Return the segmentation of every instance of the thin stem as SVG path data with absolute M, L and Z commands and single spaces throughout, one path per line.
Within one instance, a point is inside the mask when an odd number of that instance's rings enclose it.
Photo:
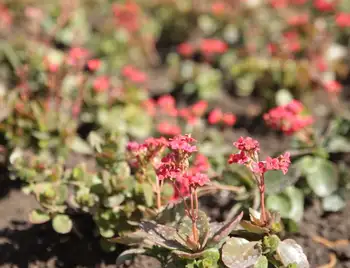
M 156 183 L 156 193 L 157 205 L 157 209 L 160 210 L 162 206 L 161 201 L 161 190 L 160 181 L 157 176 Z
M 263 223 L 266 223 L 267 219 L 266 218 L 265 201 L 265 188 L 264 179 L 264 175 L 262 175 L 260 181 L 259 189 L 260 193 L 261 212 L 261 216 L 260 218 Z
M 191 188 L 191 213 L 192 227 L 193 239 L 196 244 L 198 244 L 198 232 L 196 224 L 197 218 L 194 212 L 195 208 L 194 206 L 195 192 L 196 192 L 195 189 Z

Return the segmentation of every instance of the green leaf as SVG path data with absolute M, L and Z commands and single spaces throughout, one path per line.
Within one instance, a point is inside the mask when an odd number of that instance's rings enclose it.
M 302 219 L 304 207 L 304 196 L 301 190 L 298 189 L 293 186 L 289 186 L 285 191 L 286 192 L 276 195 L 271 195 L 267 197 L 266 204 L 267 208 L 270 210 L 278 211 L 283 218 L 287 218 L 292 219 L 298 222 Z
M 116 265 L 118 266 L 124 264 L 125 262 L 125 261 L 133 259 L 135 255 L 137 255 L 145 253 L 145 249 L 139 248 L 134 248 L 123 251 L 120 255 L 119 255 L 116 261 Z
M 153 200 L 154 194 L 153 190 L 152 185 L 146 182 L 145 181 L 142 185 L 143 193 L 146 203 L 146 204 L 148 207 L 152 207 L 153 205 Z
M 79 137 L 74 137 L 70 145 L 70 149 L 77 153 L 84 154 L 92 154 L 93 152 L 91 148 L 84 140 Z
M 264 256 L 260 256 L 260 257 L 257 261 L 254 266 L 254 268 L 268 268 L 268 261 L 266 257 Z
M 349 153 L 350 151 L 350 142 L 345 137 L 339 136 L 336 136 L 332 137 L 327 146 L 328 151 L 332 153 Z
M 209 232 L 209 221 L 204 211 L 199 210 L 198 212 L 198 216 L 196 224 L 198 232 L 199 232 L 199 242 L 202 247 L 204 246 L 208 236 Z M 187 238 L 193 236 L 192 229 L 192 220 L 187 216 L 185 216 L 181 221 L 178 227 L 178 233 L 182 238 L 185 241 L 187 241 Z
M 296 243 L 293 239 L 287 239 L 279 243 L 277 250 L 278 256 L 280 260 L 284 266 L 287 266 L 294 263 L 297 264 L 297 268 L 309 268 L 310 266 L 308 262 L 307 258 L 303 251 L 302 247 Z
M 324 198 L 323 197 L 322 203 L 323 209 L 326 211 L 335 212 L 339 211 L 344 208 L 346 204 L 343 198 L 337 194 L 333 194 Z
M 313 158 L 312 166 L 311 166 L 306 170 L 307 174 L 306 179 L 307 177 L 307 182 L 309 186 L 313 191 L 317 195 L 321 197 L 326 197 L 333 193 L 338 187 L 339 175 L 337 170 L 334 164 L 327 160 L 320 158 Z
M 282 171 L 276 170 L 271 170 L 266 172 L 265 175 L 264 180 L 265 178 L 265 183 L 266 193 L 269 194 L 279 193 L 283 191 L 289 186 L 293 185 L 298 180 L 299 176 L 299 172 L 296 166 L 295 165 L 291 165 L 291 166 L 288 173 L 284 175 Z
M 50 218 L 49 214 L 46 213 L 39 209 L 36 209 L 32 211 L 31 212 L 29 215 L 29 221 L 34 224 L 41 224 L 46 222 L 50 220 Z
M 70 232 L 72 228 L 73 225 L 71 220 L 69 217 L 69 216 L 62 214 L 58 214 L 53 218 L 52 225 L 55 231 L 62 234 L 66 234 Z
M 222 260 L 225 265 L 230 268 L 246 268 L 250 267 L 256 263 L 260 257 L 262 253 L 261 248 L 257 242 L 249 242 L 248 240 L 241 238 L 232 237 L 225 243 L 222 249 Z

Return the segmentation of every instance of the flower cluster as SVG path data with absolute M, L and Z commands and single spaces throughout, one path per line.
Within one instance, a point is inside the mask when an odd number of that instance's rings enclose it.
M 276 107 L 270 110 L 268 113 L 264 114 L 264 119 L 267 124 L 271 127 L 282 131 L 286 134 L 289 135 L 299 131 L 309 126 L 313 123 L 313 117 L 302 114 L 304 107 L 301 102 L 297 101 L 298 100 L 294 100 L 286 105 Z
M 122 75 L 130 81 L 136 83 L 140 84 L 141 83 L 145 83 L 147 80 L 147 75 L 133 66 L 129 65 L 128 65 L 124 67 L 122 71 Z
M 134 32 L 138 30 L 140 26 L 140 22 L 139 18 L 140 14 L 140 8 L 135 2 L 131 1 L 127 1 L 126 3 L 122 4 L 115 4 L 113 7 L 113 11 L 115 19 L 116 24 L 124 28 L 128 31 L 130 32 Z
M 235 115 L 231 113 L 223 113 L 221 109 L 217 108 L 216 108 L 209 113 L 209 115 L 208 120 L 209 124 L 213 125 L 216 124 L 223 124 L 227 126 L 233 126 L 236 122 L 237 119 Z
M 197 151 L 196 145 L 192 145 L 196 140 L 188 135 L 179 135 L 169 140 L 168 147 L 170 151 L 167 155 L 163 157 L 156 171 L 157 175 L 160 180 L 168 179 L 174 183 L 175 187 L 179 187 L 183 189 L 182 192 L 189 192 L 189 187 L 196 188 L 205 184 L 209 182 L 209 179 L 207 175 L 200 173 L 200 168 L 196 167 L 192 169 L 189 166 L 189 159 L 193 153 Z M 204 170 L 202 165 L 201 171 L 205 171 Z
M 232 143 L 239 151 L 239 152 L 235 154 L 231 154 L 228 160 L 229 164 L 236 163 L 245 165 L 250 168 L 253 173 L 259 176 L 263 175 L 266 171 L 271 170 L 281 170 L 285 174 L 287 173 L 290 163 L 290 155 L 288 152 L 276 158 L 267 157 L 265 161 L 259 161 L 258 153 L 260 149 L 259 143 L 255 140 L 250 137 L 240 137 L 237 142 Z
M 212 57 L 212 56 L 225 53 L 228 49 L 228 45 L 225 42 L 218 39 L 204 39 L 200 42 L 199 46 L 196 46 L 186 42 L 185 43 L 181 43 L 177 48 L 177 52 L 181 55 L 185 57 L 190 57 L 195 53 L 193 52 L 198 51 L 207 58 Z

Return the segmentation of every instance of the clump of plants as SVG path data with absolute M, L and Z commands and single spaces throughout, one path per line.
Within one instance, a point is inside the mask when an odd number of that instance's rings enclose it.
M 268 211 L 265 207 L 265 190 L 264 175 L 269 170 L 282 170 L 283 173 L 287 173 L 290 163 L 288 152 L 277 158 L 268 157 L 265 162 L 259 159 L 259 142 L 249 137 L 245 138 L 241 137 L 235 144 L 239 152 L 230 156 L 229 163 L 239 163 L 247 166 L 254 175 L 260 194 L 260 212 L 250 209 L 248 220 L 242 220 L 243 213 L 222 223 L 211 223 L 205 213 L 199 209 L 198 188 L 210 183 L 209 178 L 204 174 L 194 172 L 188 161 L 190 156 L 196 151 L 196 147 L 192 144 L 195 140 L 189 136 L 177 136 L 169 141 L 170 152 L 161 159 L 156 169 L 157 178 L 161 181 L 168 181 L 177 189 L 182 199 L 182 207 L 176 211 L 175 221 L 161 224 L 156 221 L 141 221 L 140 230 L 133 233 L 113 239 L 117 242 L 140 246 L 135 249 L 129 250 L 120 256 L 120 261 L 130 256 L 141 253 L 153 256 L 159 259 L 163 267 L 268 267 L 269 263 L 275 267 L 310 267 L 300 246 L 293 240 L 289 239 L 281 241 L 278 235 L 284 229 L 278 213 Z

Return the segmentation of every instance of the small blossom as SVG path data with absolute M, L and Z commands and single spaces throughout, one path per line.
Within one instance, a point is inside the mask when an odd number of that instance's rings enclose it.
M 219 16 L 217 15 L 221 15 L 225 13 L 226 7 L 224 2 L 222 1 L 216 1 L 212 4 L 211 9 L 211 10 L 213 14 Z
M 287 152 L 286 153 L 278 157 L 279 163 L 279 169 L 284 173 L 282 174 L 286 174 L 288 171 L 289 167 L 291 163 L 290 158 L 290 154 L 291 153 Z
M 177 52 L 181 55 L 185 57 L 191 57 L 193 55 L 194 51 L 194 49 L 192 45 L 188 43 L 183 43 L 177 46 Z
M 196 141 L 196 140 L 192 138 L 188 135 L 182 136 L 184 135 L 178 135 L 169 140 L 169 147 L 173 150 L 180 150 L 185 152 L 190 153 L 197 151 L 197 147 L 190 144 Z
M 128 65 L 124 67 L 122 71 L 122 75 L 131 81 L 135 83 L 142 83 L 146 82 L 147 78 L 146 74 L 142 72 L 136 68 L 130 65 Z
M 217 108 L 213 110 L 209 113 L 209 115 L 208 120 L 209 124 L 215 124 L 219 123 L 222 119 L 223 118 L 223 114 L 221 110 L 222 109 Z
M 164 135 L 173 136 L 177 135 L 181 133 L 181 131 L 180 127 L 175 124 L 172 124 L 164 121 L 158 124 L 157 127 L 158 132 Z
M 248 162 L 249 160 L 249 159 L 245 153 L 246 152 L 242 151 L 239 153 L 235 154 L 231 154 L 229 157 L 228 163 L 230 164 L 235 163 L 240 164 L 244 164 Z
M 314 0 L 313 3 L 314 7 L 320 11 L 324 12 L 333 11 L 335 7 L 335 1 L 331 0 Z
M 203 100 L 198 101 L 197 103 L 193 104 L 191 108 L 192 112 L 194 115 L 199 117 L 203 115 L 205 112 L 208 106 L 208 102 Z
M 336 15 L 336 20 L 335 20 L 337 25 L 340 27 L 350 27 L 350 14 L 348 13 L 340 13 Z
M 324 83 L 324 88 L 325 88 L 327 92 L 331 93 L 338 94 L 340 93 L 342 89 L 342 85 L 336 81 L 334 80 L 330 81 Z
M 254 138 L 248 137 L 240 137 L 237 141 L 232 144 L 238 149 L 242 151 L 254 151 L 256 152 L 260 150 L 260 146 L 258 141 L 253 139 Z
M 234 114 L 226 113 L 224 114 L 222 119 L 225 125 L 229 126 L 233 126 L 236 122 L 236 116 Z
M 106 76 L 100 76 L 96 78 L 93 83 L 93 87 L 96 93 L 97 92 L 102 92 L 107 91 L 110 85 L 109 78 Z
M 257 163 L 255 162 L 253 162 L 251 168 L 252 172 L 261 176 L 262 175 L 267 171 L 266 166 L 267 165 L 263 162 L 261 161 Z
M 170 95 L 163 95 L 158 99 L 157 103 L 160 108 L 162 113 L 172 116 L 177 116 L 178 112 L 177 112 L 175 99 Z
M 203 54 L 207 56 L 210 56 L 214 54 L 221 54 L 227 51 L 228 49 L 228 45 L 224 42 L 220 40 L 216 39 L 203 39 L 200 45 L 200 49 Z
M 209 167 L 210 169 L 210 164 L 208 159 L 205 155 L 198 153 L 194 161 L 193 168 L 190 170 L 195 173 L 198 172 L 203 172 L 208 171 Z
M 98 59 L 92 59 L 88 61 L 87 64 L 89 70 L 91 71 L 95 71 L 99 69 L 101 65 L 101 61 Z
M 266 169 L 269 170 L 278 170 L 279 168 L 279 160 L 276 158 L 267 157 L 266 160 Z
M 131 1 L 127 1 L 126 3 L 122 4 L 114 4 L 113 7 L 113 11 L 115 19 L 117 24 L 126 29 L 130 32 L 134 32 L 138 30 L 140 27 L 140 23 L 139 19 L 140 13 L 140 8 L 135 2 Z
M 185 175 L 185 177 L 188 181 L 188 183 L 191 187 L 196 188 L 200 186 L 203 186 L 209 183 L 210 180 L 206 174 L 197 173 L 195 174 L 189 174 Z
M 86 60 L 90 53 L 89 52 L 87 49 L 80 47 L 74 47 L 70 49 L 68 53 L 68 57 L 67 60 L 69 65 L 71 65 L 75 66 L 82 63 Z

